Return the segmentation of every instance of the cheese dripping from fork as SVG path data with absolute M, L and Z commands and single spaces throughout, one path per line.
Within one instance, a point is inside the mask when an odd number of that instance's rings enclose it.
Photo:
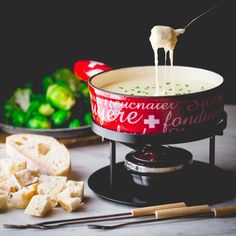
M 163 90 L 161 92 L 160 89 L 160 82 L 158 79 L 158 50 L 159 48 L 163 48 L 165 52 L 165 64 L 166 66 L 168 51 L 169 53 L 170 63 L 172 67 L 173 65 L 173 59 L 174 49 L 177 42 L 177 36 L 184 33 L 186 29 L 174 29 L 168 26 L 163 26 L 157 25 L 152 28 L 150 37 L 149 39 L 151 43 L 152 48 L 154 52 L 155 73 L 156 85 L 156 90 L 155 95 L 159 96 L 161 95 L 165 95 L 166 91 L 165 90 L 165 85 Z M 164 84 L 166 84 L 166 78 L 163 79 L 165 79 Z M 172 89 L 172 95 L 174 91 Z M 171 80 L 172 84 L 173 86 L 173 80 L 172 82 Z

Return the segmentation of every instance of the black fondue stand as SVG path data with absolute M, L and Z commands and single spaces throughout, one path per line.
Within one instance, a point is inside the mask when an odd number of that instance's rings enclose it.
M 172 202 L 184 201 L 189 204 L 215 203 L 232 198 L 236 191 L 232 189 L 233 183 L 231 174 L 215 166 L 215 135 L 223 135 L 223 131 L 227 124 L 227 114 L 224 112 L 219 122 L 215 125 L 195 126 L 181 134 L 176 133 L 158 134 L 145 134 L 147 135 L 125 133 L 111 130 L 101 127 L 92 121 L 92 128 L 93 132 L 110 142 L 110 165 L 103 168 L 97 171 L 90 176 L 88 182 L 89 187 L 99 196 L 112 201 L 135 206 L 142 206 Z M 158 154 L 159 150 L 170 151 L 171 155 L 170 162 L 164 156 L 159 159 L 157 154 L 156 171 L 160 166 L 160 170 L 173 167 L 173 171 L 169 171 L 168 173 L 158 172 L 147 174 L 143 172 L 139 173 L 139 169 L 145 168 L 145 161 L 140 163 L 137 156 L 137 166 L 135 165 L 129 169 L 129 159 L 136 161 L 135 155 L 145 153 L 146 148 Z M 192 154 L 186 150 L 162 145 L 190 142 L 199 140 L 209 138 L 209 164 L 198 161 L 192 161 Z M 136 150 L 126 155 L 125 162 L 116 163 L 116 141 Z M 177 167 L 182 167 L 179 171 Z M 146 161 L 147 165 L 151 163 Z

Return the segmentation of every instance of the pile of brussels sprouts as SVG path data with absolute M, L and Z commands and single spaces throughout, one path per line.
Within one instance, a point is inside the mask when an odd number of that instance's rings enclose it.
M 66 128 L 77 128 L 84 125 L 91 125 L 91 114 L 89 97 L 88 84 L 76 78 L 74 74 L 69 69 L 65 68 L 56 71 L 51 75 L 47 76 L 42 79 L 42 88 L 40 93 L 34 93 L 32 84 L 27 84 L 22 88 L 17 88 L 11 97 L 7 100 L 3 106 L 2 117 L 4 123 L 17 127 L 24 127 L 34 129 Z

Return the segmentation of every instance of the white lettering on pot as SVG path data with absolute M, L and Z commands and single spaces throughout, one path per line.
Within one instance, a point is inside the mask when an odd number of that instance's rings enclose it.
M 116 120 L 121 123 L 138 124 L 144 128 L 146 134 L 146 129 L 152 129 L 157 128 L 157 125 L 161 125 L 163 133 L 170 132 L 176 130 L 176 132 L 182 132 L 185 126 L 190 125 L 199 124 L 211 121 L 216 119 L 223 110 L 223 94 L 217 94 L 217 95 L 208 97 L 206 98 L 196 99 L 192 101 L 187 101 L 181 100 L 174 102 L 165 102 L 161 103 L 149 102 L 150 103 L 142 102 L 135 102 L 111 100 L 104 98 L 92 96 L 91 98 L 92 102 L 92 111 L 94 116 L 98 116 L 100 121 L 101 125 L 105 122 L 112 122 Z M 143 124 L 147 125 L 147 128 L 143 127 Z M 157 119 L 157 115 L 161 120 Z

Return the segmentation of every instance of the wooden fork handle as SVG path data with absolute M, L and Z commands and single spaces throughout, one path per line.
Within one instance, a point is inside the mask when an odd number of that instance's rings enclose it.
M 212 209 L 214 213 L 214 216 L 217 217 L 224 217 L 234 215 L 236 214 L 236 205 L 232 206 L 227 206 L 223 207 L 215 208 Z
M 164 209 L 177 208 L 182 207 L 180 208 L 186 207 L 186 204 L 183 202 L 179 202 L 177 203 L 165 204 L 153 206 L 139 208 L 133 209 L 131 211 L 132 216 L 139 216 L 154 215 L 155 213 L 155 211 Z
M 161 210 L 157 210 L 155 213 L 156 219 L 163 219 L 179 217 L 190 216 L 194 216 L 208 213 L 212 213 L 212 212 L 211 208 L 207 205 L 200 205 L 198 206 L 186 207 L 182 208 L 168 209 Z

